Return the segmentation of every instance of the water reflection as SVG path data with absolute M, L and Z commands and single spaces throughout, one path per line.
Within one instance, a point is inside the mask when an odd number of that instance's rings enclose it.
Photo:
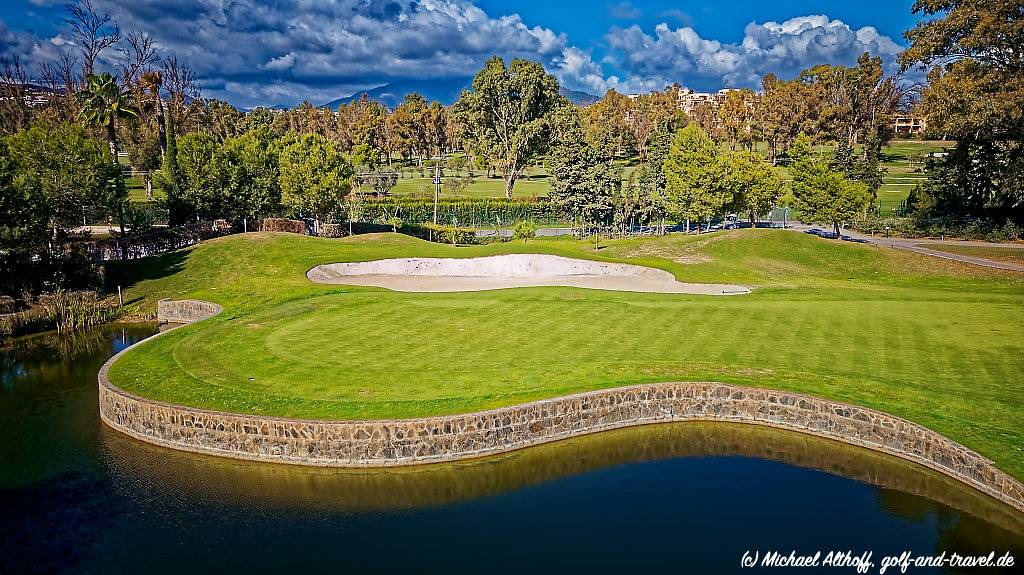
M 345 470 L 278 465 L 191 454 L 139 442 L 103 426 L 97 416 L 95 375 L 102 362 L 116 351 L 155 332 L 155 326 L 124 326 L 63 338 L 51 335 L 17 339 L 0 352 L 0 418 L 7 436 L 0 443 L 0 565 L 14 565 L 13 571 L 108 573 L 121 557 L 131 557 L 136 571 L 177 572 L 168 555 L 206 571 L 216 566 L 225 570 L 287 568 L 287 557 L 307 553 L 313 566 L 342 558 L 355 570 L 382 566 L 399 571 L 429 566 L 457 571 L 459 557 L 473 554 L 481 570 L 514 571 L 532 564 L 505 556 L 507 541 L 515 541 L 524 558 L 534 554 L 550 564 L 599 571 L 672 566 L 672 555 L 647 552 L 647 546 L 712 551 L 705 566 L 718 572 L 730 571 L 745 546 L 775 542 L 809 547 L 829 543 L 880 549 L 892 540 L 894 552 L 905 546 L 980 554 L 1009 548 L 1024 560 L 1024 515 L 939 473 L 883 454 L 798 433 L 739 424 L 693 423 L 654 425 L 582 437 L 479 460 L 385 470 Z M 635 558 L 620 560 L 596 554 L 608 546 L 639 550 Z M 388 541 L 402 533 L 409 557 L 389 554 Z
M 892 513 L 912 519 L 935 512 L 936 506 L 926 499 L 979 516 L 1006 529 L 1024 534 L 1024 515 L 952 479 L 921 466 L 869 450 L 795 432 L 745 424 L 697 422 L 662 424 L 617 430 L 534 447 L 503 455 L 454 463 L 372 470 L 313 468 L 232 460 L 206 455 L 189 454 L 128 439 L 111 430 L 104 433 L 104 448 L 111 464 L 120 474 L 159 489 L 222 501 L 250 502 L 256 493 L 263 504 L 285 508 L 330 509 L 341 511 L 374 511 L 431 506 L 482 497 L 623 464 L 674 458 L 742 457 L 772 460 L 825 472 L 887 488 L 880 492 L 880 503 Z

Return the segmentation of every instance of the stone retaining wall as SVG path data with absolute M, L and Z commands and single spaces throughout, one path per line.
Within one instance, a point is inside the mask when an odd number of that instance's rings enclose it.
M 892 454 L 943 472 L 1024 512 L 1024 485 L 999 470 L 984 457 L 924 427 L 881 412 L 787 392 L 706 382 L 658 383 L 595 391 L 481 412 L 403 420 L 355 421 L 316 421 L 231 414 L 178 406 L 142 398 L 116 388 L 107 377 L 109 366 L 119 358 L 118 353 L 101 368 L 99 375 L 100 416 L 107 424 L 134 437 L 167 447 L 238 458 L 317 466 L 370 467 L 434 463 L 495 454 L 570 437 L 630 426 L 677 421 L 723 421 L 753 423 L 804 432 Z M 220 311 L 190 304 L 183 309 L 208 317 Z
M 159 322 L 186 324 L 206 319 L 221 312 L 222 308 L 218 304 L 197 300 L 180 300 L 160 299 L 157 305 L 157 318 Z

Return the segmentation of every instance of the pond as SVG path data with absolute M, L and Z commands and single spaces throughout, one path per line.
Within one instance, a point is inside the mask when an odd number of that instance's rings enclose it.
M 704 573 L 765 572 L 776 569 L 741 569 L 740 560 L 746 551 L 810 554 L 830 551 L 873 552 L 874 573 L 883 557 L 909 551 L 917 555 L 1010 553 L 1024 563 L 1024 515 L 944 476 L 896 458 L 806 435 L 760 427 L 717 423 L 668 424 L 621 430 L 541 446 L 501 456 L 453 464 L 383 470 L 333 470 L 235 461 L 174 451 L 139 442 L 106 428 L 97 417 L 96 372 L 109 355 L 156 332 L 154 325 L 108 327 L 70 336 L 43 335 L 12 340 L 0 352 L 0 418 L 5 436 L 0 445 L 0 573 L 144 573 L 275 572 L 291 569 L 337 572 L 432 573 L 613 572 L 655 570 Z

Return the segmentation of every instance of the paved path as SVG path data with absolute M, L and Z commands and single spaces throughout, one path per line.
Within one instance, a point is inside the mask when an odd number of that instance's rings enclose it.
M 970 241 L 898 238 L 888 238 L 863 234 L 850 230 L 844 230 L 844 235 L 865 241 L 875 245 L 894 248 L 979 266 L 1011 271 L 1024 272 L 1024 265 L 991 260 L 980 257 L 951 253 L 928 248 L 923 246 L 930 244 L 1007 248 L 1024 250 L 1024 244 L 1016 243 L 996 243 L 976 241 Z M 797 224 L 789 228 L 795 231 L 803 232 L 814 227 L 801 224 Z
M 921 247 L 927 244 L 955 245 L 962 246 L 1010 248 L 1024 250 L 1024 243 L 997 243 L 978 241 L 944 240 L 926 239 L 888 238 L 863 234 L 850 230 L 844 230 L 844 235 L 876 245 L 893 248 L 985 267 L 1020 272 L 1024 272 L 1024 265 L 991 260 L 980 257 L 957 254 Z M 536 236 L 557 236 L 571 234 L 571 228 L 546 227 L 537 229 Z M 792 221 L 787 229 L 803 233 L 810 229 L 819 227 Z M 498 235 L 510 237 L 513 233 L 509 230 L 496 231 L 488 230 L 477 232 L 480 237 Z M 682 227 L 675 226 L 666 231 L 679 231 Z

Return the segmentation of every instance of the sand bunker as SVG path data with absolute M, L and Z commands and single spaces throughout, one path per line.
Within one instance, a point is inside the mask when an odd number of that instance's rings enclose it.
M 536 254 L 514 254 L 476 258 L 406 258 L 320 265 L 308 271 L 307 276 L 312 282 L 323 283 L 381 287 L 402 292 L 441 292 L 478 291 L 519 287 L 562 286 L 619 291 L 724 295 L 746 294 L 751 290 L 741 285 L 681 283 L 666 271 L 634 265 L 588 261 L 557 256 Z

